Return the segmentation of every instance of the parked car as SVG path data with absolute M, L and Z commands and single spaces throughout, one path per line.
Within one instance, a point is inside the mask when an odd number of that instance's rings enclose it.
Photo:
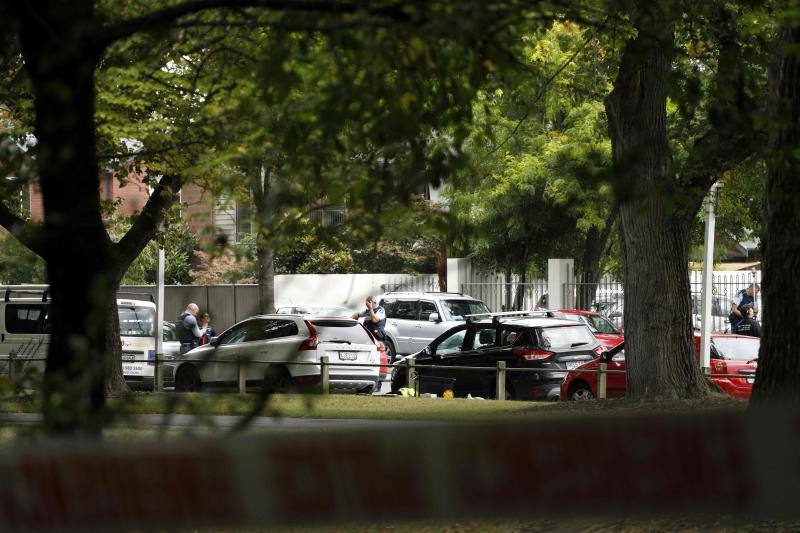
M 341 317 L 349 317 L 353 314 L 352 310 L 346 307 L 336 305 L 314 304 L 293 304 L 291 305 L 281 306 L 276 309 L 276 314 L 307 315 Z
M 572 309 L 563 309 L 559 311 L 567 318 L 576 319 L 587 325 L 594 335 L 601 343 L 604 348 L 609 349 L 616 346 L 624 341 L 624 336 L 622 328 L 618 328 L 607 319 L 597 312 Z
M 458 396 L 474 395 L 484 397 L 495 397 L 496 375 L 494 371 L 478 371 L 463 367 L 495 367 L 499 361 L 505 361 L 507 368 L 539 368 L 544 372 L 508 372 L 506 384 L 506 396 L 511 399 L 541 400 L 558 398 L 561 383 L 567 371 L 593 359 L 603 348 L 585 324 L 559 317 L 551 310 L 515 313 L 499 313 L 489 319 L 471 320 L 449 329 L 417 354 L 410 355 L 420 367 L 416 370 L 422 381 L 427 376 L 453 378 L 454 393 Z M 402 367 L 394 367 L 391 391 L 396 392 L 407 384 L 407 370 Z M 421 366 L 430 364 L 433 368 L 425 368 Z
M 378 346 L 365 328 L 353 319 L 341 317 L 313 317 L 298 315 L 280 315 L 276 314 L 251 317 L 232 326 L 208 344 L 194 349 L 165 364 L 172 368 L 175 390 L 180 391 L 197 391 L 205 388 L 237 386 L 239 361 L 245 365 L 245 379 L 248 387 L 262 387 L 269 392 L 285 392 L 297 386 L 313 387 L 321 382 L 320 356 L 327 355 L 331 363 L 380 363 Z M 329 370 L 331 391 L 354 392 L 371 392 L 378 385 L 379 367 L 330 365 Z
M 729 316 L 731 312 L 731 299 L 725 296 L 717 295 L 713 295 L 712 300 L 711 311 L 712 331 L 723 332 L 730 332 L 730 327 Z M 698 293 L 692 293 L 692 322 L 694 328 L 700 329 L 702 324 L 702 294 Z
M 468 315 L 490 314 L 488 307 L 481 301 L 460 293 L 422 292 L 390 292 L 377 297 L 378 303 L 386 310 L 387 320 L 385 328 L 386 339 L 383 339 L 392 362 L 399 354 L 410 354 L 420 351 L 441 334 L 455 326 L 465 322 Z
M 712 381 L 725 392 L 737 398 L 750 398 L 757 368 L 757 361 L 760 344 L 760 338 L 718 333 L 711 336 L 711 375 L 741 375 L 741 378 L 711 377 Z M 561 398 L 569 400 L 582 400 L 597 398 L 597 374 L 592 373 L 570 372 L 561 385 Z M 626 370 L 624 350 L 624 345 L 620 345 L 621 350 L 607 351 L 592 361 L 577 368 L 576 370 L 596 370 L 601 362 L 607 362 L 607 370 Z M 617 398 L 625 396 L 627 389 L 626 374 L 608 373 L 607 378 L 607 398 Z M 695 351 L 699 358 L 700 348 L 700 336 L 697 332 L 694 336 Z

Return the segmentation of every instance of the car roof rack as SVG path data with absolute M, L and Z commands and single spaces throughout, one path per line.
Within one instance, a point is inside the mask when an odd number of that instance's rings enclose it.
M 29 284 L 27 285 L 6 285 L 0 286 L 0 290 L 4 290 L 4 301 L 9 303 L 12 294 L 28 295 L 41 296 L 41 302 L 47 302 L 49 298 L 49 285 L 37 285 Z
M 420 294 L 443 295 L 466 296 L 463 292 L 450 292 L 428 291 L 388 291 L 384 293 L 385 295 L 396 294 Z
M 542 309 L 538 310 L 516 311 L 491 313 L 484 313 L 465 315 L 464 316 L 469 322 L 491 317 L 494 323 L 498 323 L 504 318 L 514 318 L 537 317 L 560 318 L 564 316 L 559 310 Z

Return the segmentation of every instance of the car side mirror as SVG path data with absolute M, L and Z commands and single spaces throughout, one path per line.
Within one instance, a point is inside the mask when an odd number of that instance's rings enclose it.
M 217 336 L 213 337 L 209 340 L 209 344 L 215 347 L 219 345 L 219 337 L 215 337 Z
M 430 322 L 439 322 L 441 321 L 439 315 L 439 314 L 434 312 L 429 315 L 428 320 Z

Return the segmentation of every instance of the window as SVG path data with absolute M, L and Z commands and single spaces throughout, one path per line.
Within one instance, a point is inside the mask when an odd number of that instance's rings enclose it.
M 511 346 L 515 344 L 519 344 L 523 339 L 523 333 L 517 330 L 506 328 L 502 328 L 500 334 L 500 346 Z
M 386 318 L 395 318 L 394 314 L 396 302 L 396 300 L 392 299 L 384 299 L 379 302 L 379 305 L 383 307 L 386 313 Z
M 175 330 L 175 326 L 168 324 L 164 324 L 163 333 L 163 341 L 178 341 L 177 334 Z
M 265 334 L 264 338 L 268 339 L 272 339 L 286 337 L 296 335 L 299 333 L 298 327 L 294 321 L 273 319 L 264 321 L 265 328 L 264 329 Z M 248 341 L 257 339 L 251 339 L 248 334 L 247 342 Z
M 475 330 L 471 345 L 468 349 L 473 350 L 495 346 L 496 330 L 494 326 L 487 326 Z
M 321 342 L 337 342 L 347 344 L 374 344 L 369 334 L 363 326 L 357 322 L 350 320 L 340 320 L 330 319 L 328 320 L 315 320 L 311 322 L 315 329 Z
M 589 329 L 584 325 L 578 326 L 565 326 L 544 328 L 541 330 L 542 348 L 561 349 L 568 349 L 586 346 L 591 347 L 595 345 L 597 341 Z
M 118 306 L 118 314 L 119 320 L 120 336 L 133 337 L 155 337 L 155 310 L 149 307 L 133 306 Z
M 431 314 L 434 313 L 438 313 L 436 306 L 433 302 L 425 301 L 421 301 L 419 304 L 419 321 L 428 321 Z
M 463 344 L 466 333 L 466 329 L 462 329 L 455 332 L 448 337 L 442 340 L 435 349 L 435 353 L 438 355 L 445 355 L 460 352 Z
M 392 318 L 411 320 L 416 320 L 417 316 L 417 301 L 398 301 L 395 305 Z
M 475 300 L 445 300 L 444 303 L 450 314 L 453 321 L 464 321 L 466 315 L 470 315 L 481 314 L 490 312 L 486 305 L 482 302 Z
M 727 360 L 750 361 L 758 358 L 760 345 L 760 339 L 755 337 L 751 338 L 729 337 L 713 337 L 713 346 L 719 358 Z
M 45 333 L 49 331 L 48 308 L 48 304 L 7 304 L 5 312 L 5 317 L 6 331 L 9 333 Z
M 240 242 L 244 237 L 253 233 L 253 205 L 248 201 L 236 200 L 236 242 Z
M 248 321 L 233 326 L 221 335 L 219 340 L 219 344 L 224 345 L 243 343 L 247 332 L 247 329 L 252 321 Z
M 606 319 L 602 317 L 590 315 L 581 315 L 582 320 L 588 325 L 592 332 L 604 334 L 616 334 L 620 332 Z

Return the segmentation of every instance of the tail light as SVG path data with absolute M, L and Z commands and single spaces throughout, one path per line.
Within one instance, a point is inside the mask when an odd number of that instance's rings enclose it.
M 727 374 L 728 370 L 727 369 L 727 365 L 724 361 L 717 359 L 713 359 L 710 361 L 712 373 Z
M 376 341 L 378 349 L 379 355 L 379 361 L 382 366 L 379 367 L 379 375 L 384 376 L 389 373 L 389 369 L 388 364 L 389 364 L 388 355 L 386 351 L 385 344 L 380 341 Z
M 527 361 L 545 361 L 552 360 L 554 353 L 549 351 L 537 349 L 531 349 L 519 348 L 512 350 L 512 353 L 517 356 L 522 357 Z
M 300 351 L 307 350 L 316 350 L 319 343 L 318 336 L 316 330 L 312 324 L 308 320 L 304 320 L 305 323 L 309 330 L 310 336 L 305 340 L 303 342 L 299 348 Z

